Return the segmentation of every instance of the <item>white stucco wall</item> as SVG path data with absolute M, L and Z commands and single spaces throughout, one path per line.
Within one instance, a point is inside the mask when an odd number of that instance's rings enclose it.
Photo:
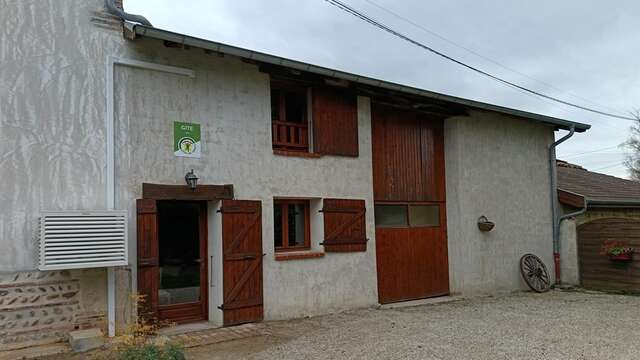
M 119 24 L 100 12 L 103 1 L 97 0 L 0 0 L 0 110 L 0 204 L 0 271 L 32 270 L 36 265 L 34 235 L 37 215 L 41 210 L 92 209 L 105 207 L 104 175 L 105 134 L 104 119 L 104 85 L 106 56 L 125 47 Z
M 258 71 L 257 66 L 244 63 L 238 59 L 207 55 L 197 49 L 189 50 L 164 48 L 159 41 L 145 40 L 131 44 L 131 58 L 190 68 L 196 71 L 196 79 L 119 66 L 116 73 L 117 158 L 116 156 L 118 207 L 128 208 L 133 218 L 135 198 L 141 197 L 141 183 L 184 184 L 184 173 L 193 168 L 200 178 L 200 183 L 215 184 L 233 184 L 236 199 L 262 200 L 263 251 L 267 254 L 264 259 L 264 306 L 266 319 L 290 318 L 370 305 L 377 303 L 374 245 L 370 244 L 366 253 L 326 254 L 323 258 L 280 262 L 274 261 L 273 228 L 273 197 L 297 197 L 318 199 L 330 197 L 364 199 L 367 205 L 367 236 L 374 237 L 371 155 L 370 107 L 368 98 L 358 98 L 359 128 L 359 156 L 355 158 L 326 156 L 319 158 L 302 158 L 273 155 L 271 140 L 270 88 L 268 75 Z M 201 123 L 204 150 L 200 159 L 174 157 L 172 149 L 173 124 L 176 120 Z M 315 210 L 312 214 L 312 246 L 320 250 L 322 215 Z
M 370 104 L 367 98 L 358 99 L 360 154 L 358 158 L 327 157 L 310 159 L 275 156 L 271 150 L 269 84 L 267 75 L 259 72 L 255 66 L 233 59 L 204 54 L 201 50 L 166 49 L 161 42 L 131 42 L 124 40 L 118 22 L 103 12 L 103 0 L 82 1 L 78 0 L 20 1 L 2 0 L 0 39 L 0 125 L 0 173 L 4 174 L 0 187 L 0 247 L 0 271 L 11 272 L 33 270 L 37 265 L 34 254 L 36 221 L 40 210 L 101 209 L 106 208 L 105 185 L 105 100 L 106 58 L 110 55 L 192 68 L 197 72 L 195 79 L 118 66 L 116 70 L 116 208 L 130 211 L 130 263 L 136 264 L 134 199 L 141 197 L 141 182 L 182 184 L 185 172 L 193 167 L 203 183 L 215 184 L 234 183 L 236 198 L 263 200 L 264 274 L 265 318 L 272 319 L 318 314 L 377 303 L 371 176 Z M 328 254 L 322 259 L 276 262 L 273 256 L 272 198 L 277 196 L 357 198 L 367 200 L 367 234 L 372 240 L 366 253 Z M 204 146 L 202 159 L 175 158 L 172 153 L 172 125 L 175 120 L 199 122 L 202 126 Z M 129 295 L 136 271 L 133 267 L 119 274 L 119 309 L 131 302 Z M 313 247 L 319 250 L 321 215 L 314 213 Z M 92 294 L 105 284 L 104 278 L 84 290 Z M 128 312 L 118 310 L 118 320 L 122 321 Z M 102 301 L 91 305 L 102 310 L 106 306 Z
M 553 273 L 552 252 L 552 230 L 548 152 L 548 147 L 553 138 L 552 128 L 538 123 L 480 111 L 472 111 L 468 117 L 456 117 L 445 120 L 445 158 L 447 197 L 447 210 L 450 286 L 453 293 L 471 294 L 522 289 L 527 288 L 519 272 L 519 258 L 526 253 L 534 253 L 544 261 L 551 277 Z M 482 214 L 497 225 L 491 232 L 483 233 L 477 229 L 477 220 Z
M 0 0 L 0 107 L 0 260 L 0 276 L 8 281 L 2 285 L 17 293 L 35 280 L 52 284 L 37 305 L 42 312 L 50 314 L 51 319 L 42 317 L 37 325 L 16 320 L 34 310 L 27 305 L 14 309 L 4 307 L 2 323 L 12 330 L 2 334 L 2 339 L 12 338 L 14 342 L 60 337 L 60 332 L 40 329 L 46 323 L 48 328 L 71 326 L 83 322 L 82 318 L 91 318 L 87 323 L 102 324 L 106 307 L 106 270 L 100 269 L 40 273 L 36 271 L 37 219 L 41 210 L 102 209 L 106 208 L 105 187 L 105 92 L 105 63 L 108 54 L 121 52 L 125 45 L 119 21 L 103 13 L 103 0 Z M 67 301 L 73 304 L 73 311 L 53 318 L 60 311 L 56 307 L 61 297 L 53 290 L 72 289 L 76 286 L 78 290 L 69 291 Z M 124 270 L 117 275 L 128 287 L 130 271 Z M 128 294 L 121 294 L 121 304 L 131 303 Z M 120 319 L 128 307 L 118 310 Z M 16 303 L 29 304 L 19 299 Z

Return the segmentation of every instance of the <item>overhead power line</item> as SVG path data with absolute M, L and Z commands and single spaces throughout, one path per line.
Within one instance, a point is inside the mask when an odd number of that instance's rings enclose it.
M 551 96 L 542 93 L 525 87 L 509 81 L 463 62 L 432 48 L 397 31 L 385 25 L 357 10 L 338 0 L 324 0 L 328 3 L 372 25 L 397 37 L 434 54 L 444 58 L 461 66 L 499 82 L 525 92 L 572 107 L 586 111 L 609 117 L 631 121 L 636 121 L 635 118 L 613 114 L 573 103 Z
M 573 161 L 579 161 L 576 159 L 580 158 L 584 158 L 588 156 L 595 158 L 610 157 L 615 156 L 626 155 L 629 153 L 623 152 L 599 152 L 595 153 L 592 153 L 579 155 L 571 156 L 563 156 L 562 159 L 563 160 L 569 159 Z
M 498 61 L 480 53 L 471 48 L 462 45 L 436 32 L 431 30 L 420 24 L 371 0 L 363 0 L 367 3 L 377 8 L 382 11 L 387 13 L 439 39 L 480 58 L 508 71 L 521 76 L 545 86 L 561 93 L 569 95 L 577 99 L 591 103 L 591 104 L 603 107 L 615 112 L 622 113 L 619 109 L 615 109 L 559 88 L 548 82 L 538 79 L 527 74 L 512 68 Z
M 597 153 L 621 147 L 621 145 L 617 145 L 613 146 L 603 148 L 597 149 L 596 149 L 589 151 L 577 153 L 569 154 L 563 157 L 566 158 L 578 157 L 580 156 L 590 154 Z
M 612 165 L 602 167 L 591 170 L 589 171 L 598 171 L 606 169 L 614 168 L 616 167 L 625 166 L 625 164 L 619 162 Z

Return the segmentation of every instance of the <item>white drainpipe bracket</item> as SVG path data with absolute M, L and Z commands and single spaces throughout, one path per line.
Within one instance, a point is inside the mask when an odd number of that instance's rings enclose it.
M 195 72 L 190 69 L 165 65 L 142 61 L 108 56 L 106 66 L 106 138 L 106 187 L 107 209 L 111 210 L 115 210 L 115 107 L 115 100 L 114 96 L 115 88 L 115 66 L 119 65 L 168 73 L 195 78 Z M 109 337 L 114 337 L 116 332 L 115 320 L 116 308 L 116 284 L 115 267 L 108 268 L 107 285 L 107 303 L 108 333 Z

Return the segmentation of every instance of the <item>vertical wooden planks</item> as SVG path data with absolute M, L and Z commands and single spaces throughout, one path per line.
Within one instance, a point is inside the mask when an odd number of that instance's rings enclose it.
M 324 227 L 324 234 L 325 236 L 323 244 L 326 252 L 351 252 L 366 251 L 366 246 L 367 240 L 366 235 L 365 204 L 365 200 L 335 199 L 323 199 Z
M 222 207 L 223 277 L 223 322 L 225 326 L 257 321 L 261 321 L 263 317 L 262 236 L 262 217 L 260 201 L 238 200 L 224 200 Z
M 449 294 L 449 285 L 444 168 L 444 136 L 442 119 L 432 119 L 422 113 L 373 103 L 372 109 L 372 137 L 374 198 L 377 205 L 439 204 L 440 210 L 440 221 L 438 226 L 422 226 L 376 227 L 376 249 L 379 302 L 386 303 Z
M 151 320 L 158 318 L 158 305 L 159 301 L 158 294 L 160 276 L 159 269 L 158 219 L 157 206 L 156 200 L 148 199 L 139 199 L 136 201 L 137 215 L 137 249 L 138 271 L 137 282 L 138 294 L 144 297 L 142 306 L 138 315 L 144 318 Z
M 374 103 L 372 109 L 372 131 L 373 151 L 374 195 L 376 201 L 445 201 L 444 182 L 444 156 L 443 123 L 442 119 L 430 119 L 424 114 L 377 104 Z
M 616 218 L 607 218 L 592 221 L 581 225 L 577 227 L 579 264 L 581 283 L 582 287 L 603 290 L 615 290 L 640 291 L 640 254 L 635 254 L 633 261 L 626 263 L 620 263 L 611 261 L 603 250 L 603 245 L 617 243 L 621 245 L 640 249 L 640 221 L 632 219 Z
M 312 89 L 312 103 L 314 152 L 328 155 L 359 156 L 358 136 L 357 99 L 354 94 L 334 88 L 329 88 L 320 87 Z

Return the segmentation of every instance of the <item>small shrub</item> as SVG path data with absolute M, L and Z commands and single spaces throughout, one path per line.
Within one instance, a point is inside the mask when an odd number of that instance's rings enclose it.
M 184 350 L 180 345 L 174 344 L 157 345 L 157 344 L 150 343 L 143 345 L 126 345 L 121 347 L 117 350 L 119 355 L 118 360 L 185 360 Z
M 169 342 L 168 339 L 158 336 L 158 331 L 162 325 L 154 319 L 146 319 L 138 317 L 135 323 L 127 327 L 125 333 L 117 338 L 118 345 L 115 348 L 118 360 L 185 360 L 184 349 L 180 344 Z M 144 296 L 135 295 L 134 300 L 135 306 L 139 309 L 143 307 L 145 301 Z

